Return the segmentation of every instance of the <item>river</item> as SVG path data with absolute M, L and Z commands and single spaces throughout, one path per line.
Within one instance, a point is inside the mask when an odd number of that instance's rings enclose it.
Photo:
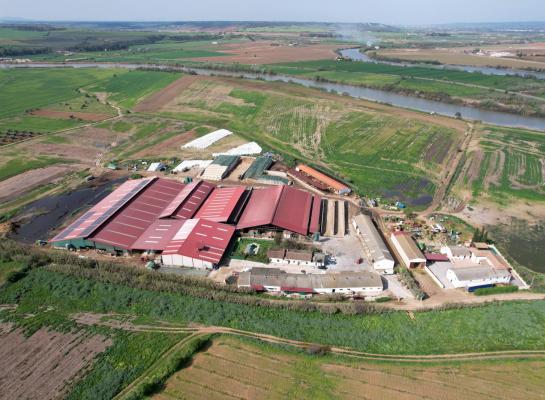
M 452 117 L 460 113 L 463 119 L 478 121 L 489 124 L 507 127 L 517 127 L 545 131 L 545 118 L 531 117 L 507 113 L 484 110 L 474 107 L 450 104 L 437 101 L 424 99 L 377 89 L 371 89 L 347 84 L 324 82 L 318 82 L 310 79 L 278 74 L 274 75 L 250 72 L 234 72 L 162 65 L 118 63 L 67 63 L 61 64 L 39 63 L 31 63 L 27 64 L 0 64 L 0 68 L 66 68 L 70 67 L 77 68 L 126 68 L 130 69 L 147 68 L 178 70 L 182 72 L 193 72 L 201 75 L 212 76 L 242 77 L 248 79 L 271 81 L 278 81 L 299 84 L 306 87 L 319 89 L 334 93 L 346 95 L 356 98 L 389 104 L 393 106 Z

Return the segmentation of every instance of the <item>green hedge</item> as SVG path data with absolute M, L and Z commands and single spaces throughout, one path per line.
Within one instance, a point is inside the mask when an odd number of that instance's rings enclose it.
M 509 293 L 517 292 L 519 290 L 518 286 L 517 286 L 511 285 L 513 286 L 499 286 L 487 288 L 481 288 L 474 291 L 474 294 L 478 296 L 492 295 L 496 294 Z

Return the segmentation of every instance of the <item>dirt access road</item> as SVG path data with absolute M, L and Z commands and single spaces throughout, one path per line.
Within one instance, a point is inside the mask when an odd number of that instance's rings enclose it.
M 152 325 L 145 325 L 133 324 L 129 321 L 119 321 L 114 318 L 121 315 L 111 314 L 80 313 L 72 315 L 72 319 L 77 323 L 89 326 L 101 326 L 139 332 L 184 333 L 191 334 L 182 339 L 179 343 L 187 343 L 189 337 L 193 338 L 199 335 L 222 334 L 229 334 L 257 339 L 268 343 L 281 344 L 306 349 L 317 346 L 319 344 L 282 338 L 277 336 L 252 332 L 227 327 L 194 325 L 188 326 L 178 325 L 165 322 Z M 545 350 L 528 350 L 481 352 L 450 354 L 412 355 L 380 354 L 357 351 L 349 348 L 332 346 L 328 349 L 331 353 L 344 355 L 361 359 L 403 362 L 429 362 L 458 360 L 462 361 L 475 360 L 545 357 Z

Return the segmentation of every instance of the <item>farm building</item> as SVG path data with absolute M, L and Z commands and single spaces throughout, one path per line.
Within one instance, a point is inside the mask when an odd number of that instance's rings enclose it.
M 191 267 L 203 269 L 210 269 L 219 264 L 235 232 L 235 228 L 231 226 L 202 219 L 192 219 L 184 221 L 181 227 L 176 232 L 162 253 L 162 262 L 166 265 Z
M 256 229 L 264 231 L 285 230 L 306 236 L 309 233 L 319 232 L 320 214 L 321 199 L 305 191 L 286 186 L 276 186 L 264 189 L 256 189 L 252 190 L 247 204 L 242 213 L 237 225 L 237 229 Z
M 196 218 L 201 218 L 216 222 L 231 222 L 235 217 L 237 205 L 241 204 L 241 200 L 245 199 L 251 193 L 241 186 L 235 186 L 231 187 L 216 188 L 208 198 L 196 214 Z
M 381 274 L 393 274 L 395 262 L 386 244 L 369 216 L 363 214 L 359 214 L 353 218 L 353 225 L 359 236 L 362 240 L 367 257 L 372 261 L 374 269 Z
M 216 265 L 227 248 L 233 234 L 240 224 L 246 228 L 259 228 L 266 224 L 269 229 L 288 230 L 305 235 L 319 228 L 320 199 L 300 190 L 279 186 L 268 189 L 248 190 L 244 186 L 220 187 L 205 181 L 195 181 L 185 184 L 176 180 L 151 177 L 126 181 L 101 201 L 70 224 L 50 241 L 54 247 L 71 249 L 84 248 L 93 248 L 115 253 L 151 251 L 158 253 L 163 252 L 165 262 L 177 265 L 208 267 Z
M 162 171 L 166 169 L 166 167 L 163 163 L 159 162 L 155 162 L 151 163 L 147 170 L 147 171 L 152 172 Z
M 260 154 L 262 152 L 262 148 L 255 142 L 249 142 L 236 147 L 229 150 L 225 152 L 219 153 L 213 153 L 213 156 L 216 157 L 222 155 L 237 155 L 239 156 Z
M 446 255 L 442 254 L 430 253 L 425 253 L 426 262 L 428 263 L 443 262 L 447 262 L 450 260 L 449 259 Z
M 241 272 L 238 277 L 238 286 L 263 291 L 276 292 L 286 294 L 301 294 L 305 295 L 316 294 L 328 294 L 337 293 L 344 294 L 348 296 L 355 295 L 377 296 L 381 294 L 383 290 L 383 285 L 382 280 L 379 274 L 371 272 L 348 272 L 321 274 L 294 274 L 279 270 L 270 268 L 254 268 L 248 271 Z
M 202 175 L 202 178 L 208 180 L 213 180 L 217 181 L 221 180 L 227 176 L 235 169 L 240 160 L 240 156 L 230 155 L 222 155 L 215 158 L 213 162 L 205 169 Z
M 271 249 L 266 253 L 271 263 L 275 264 L 294 265 L 306 267 L 318 268 L 324 266 L 325 257 L 323 253 L 307 251 L 300 251 L 280 249 Z
M 440 249 L 441 253 L 446 255 L 450 260 L 454 259 L 458 260 L 471 259 L 472 254 L 470 250 L 466 247 L 462 246 L 445 246 Z
M 352 191 L 348 186 L 341 182 L 307 165 L 303 164 L 299 164 L 296 168 L 296 171 L 307 175 L 317 180 L 322 183 L 326 186 L 332 191 L 338 194 L 348 194 Z
M 256 181 L 259 183 L 270 185 L 290 185 L 291 181 L 289 179 L 279 176 L 264 174 Z
M 269 157 L 265 156 L 261 156 L 256 158 L 249 167 L 244 174 L 242 178 L 245 179 L 259 179 L 273 164 L 273 160 Z
M 499 270 L 488 266 L 479 266 L 467 267 L 458 267 L 452 268 L 447 271 L 447 278 L 455 288 L 465 288 L 471 291 L 473 288 L 483 286 L 490 286 L 498 284 L 509 284 L 511 280 L 511 275 L 508 271 L 503 269 Z
M 185 160 L 180 163 L 180 164 L 176 166 L 173 170 L 174 173 L 183 172 L 193 168 L 198 168 L 203 169 L 209 166 L 213 161 L 214 160 Z
M 415 268 L 424 266 L 426 262 L 426 258 L 416 244 L 416 243 L 410 234 L 406 232 L 399 231 L 397 232 L 393 232 L 391 236 L 391 240 L 393 244 L 399 255 L 407 267 L 411 268 Z
M 232 135 L 232 132 L 225 129 L 221 129 L 210 133 L 196 139 L 183 145 L 182 148 L 186 148 L 205 149 L 214 143 L 222 139 L 227 136 Z
M 284 264 L 286 263 L 284 259 L 285 259 L 286 249 L 269 249 L 267 252 L 267 258 L 268 256 L 270 262 L 276 264 Z

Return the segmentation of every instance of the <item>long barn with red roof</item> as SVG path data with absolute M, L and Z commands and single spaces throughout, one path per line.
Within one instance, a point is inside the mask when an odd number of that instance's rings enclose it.
M 162 254 L 164 264 L 208 268 L 212 268 L 220 263 L 228 249 L 236 230 L 254 229 L 263 231 L 274 230 L 285 230 L 305 236 L 320 232 L 322 198 L 305 191 L 286 186 L 277 186 L 261 189 L 246 188 L 242 186 L 220 187 L 205 181 L 200 181 L 184 184 L 177 180 L 154 177 L 127 181 L 69 225 L 50 241 L 55 247 L 68 248 L 94 248 L 119 253 L 151 251 Z

